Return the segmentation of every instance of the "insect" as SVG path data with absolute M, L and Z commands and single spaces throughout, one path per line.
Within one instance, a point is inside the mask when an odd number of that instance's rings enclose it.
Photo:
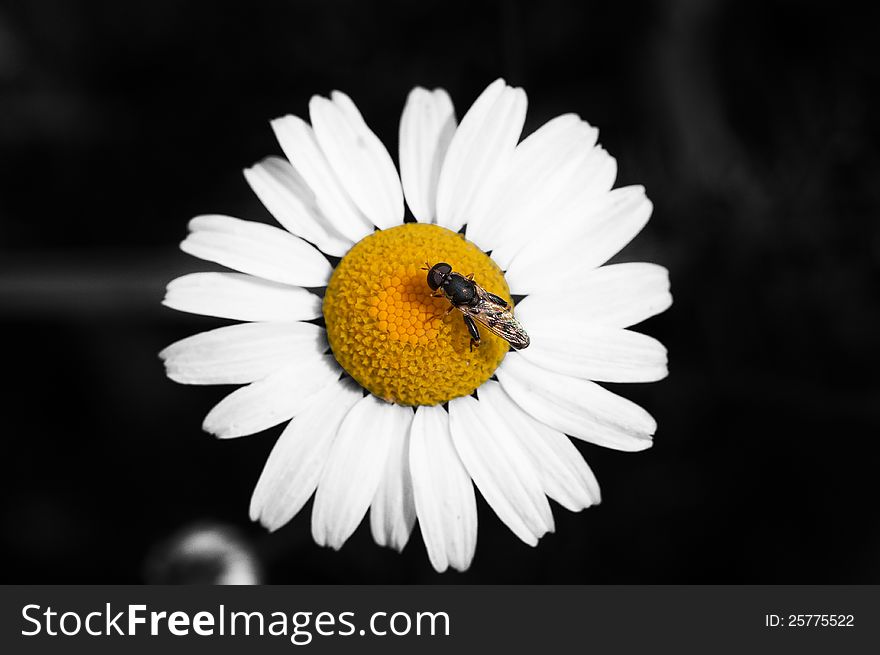
M 501 297 L 485 290 L 473 280 L 473 274 L 465 276 L 455 272 L 448 263 L 440 262 L 432 266 L 426 262 L 427 282 L 432 291 L 432 297 L 445 297 L 451 304 L 444 315 L 448 315 L 454 308 L 460 310 L 471 337 L 470 346 L 471 350 L 480 345 L 480 334 L 477 322 L 493 333 L 509 342 L 514 349 L 523 349 L 529 346 L 530 340 L 526 332 L 518 320 L 514 317 L 511 306 Z

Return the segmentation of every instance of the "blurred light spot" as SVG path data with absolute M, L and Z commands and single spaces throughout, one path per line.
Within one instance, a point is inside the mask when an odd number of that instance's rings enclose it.
M 150 584 L 197 584 L 246 585 L 261 584 L 260 566 L 251 546 L 235 529 L 217 524 L 198 524 L 182 530 L 156 546 L 148 556 L 145 565 L 145 581 Z

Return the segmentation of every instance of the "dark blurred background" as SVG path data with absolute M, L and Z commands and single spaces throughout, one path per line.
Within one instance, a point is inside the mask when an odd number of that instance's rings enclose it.
M 684 0 L 644 2 L 364 2 L 352 1 L 244 2 L 5 0 L 0 7 L 0 320 L 3 364 L 0 530 L 4 582 L 136 582 L 155 579 L 171 539 L 193 526 L 220 524 L 254 554 L 267 582 L 788 583 L 880 583 L 878 270 L 880 266 L 878 112 L 870 93 L 878 88 L 877 21 L 839 3 Z M 642 326 L 670 348 L 670 377 L 661 383 L 614 388 L 649 409 L 660 423 L 653 449 L 634 455 L 578 444 L 602 484 L 604 503 L 577 515 L 555 507 L 557 530 L 533 550 L 519 542 L 481 501 L 477 554 L 470 572 L 440 576 L 432 571 L 417 530 L 402 556 L 374 545 L 364 525 L 338 554 L 312 544 L 308 509 L 273 536 L 247 520 L 249 496 L 280 428 L 233 441 L 217 441 L 199 430 L 203 416 L 229 389 L 178 386 L 166 379 L 156 353 L 169 342 L 224 323 L 161 308 L 164 283 L 185 272 L 211 268 L 176 250 L 190 216 L 211 211 L 266 221 L 269 216 L 246 185 L 240 170 L 268 154 L 279 153 L 267 120 L 286 113 L 306 115 L 309 96 L 338 88 L 350 94 L 396 159 L 397 124 L 406 94 L 415 85 L 446 87 L 460 117 L 482 88 L 498 75 L 526 89 L 530 102 L 526 133 L 558 113 L 575 111 L 600 128 L 600 141 L 619 160 L 619 184 L 644 183 L 655 206 L 652 221 L 618 259 L 655 261 L 671 269 L 673 308 Z

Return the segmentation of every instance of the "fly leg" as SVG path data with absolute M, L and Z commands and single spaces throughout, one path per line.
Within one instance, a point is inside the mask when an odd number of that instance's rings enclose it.
M 440 314 L 434 315 L 434 318 L 442 320 L 443 319 L 447 316 L 455 309 L 456 309 L 455 305 L 450 304 L 450 305 L 443 314 Z M 435 296 L 438 297 L 440 296 Z
M 474 347 L 479 347 L 480 343 L 480 334 L 477 326 L 474 320 L 468 315 L 464 314 L 463 319 L 467 327 L 471 337 L 470 342 L 470 351 L 473 351 Z
M 486 292 L 486 295 L 491 302 L 509 311 L 511 308 L 509 304 L 505 299 L 492 293 Z

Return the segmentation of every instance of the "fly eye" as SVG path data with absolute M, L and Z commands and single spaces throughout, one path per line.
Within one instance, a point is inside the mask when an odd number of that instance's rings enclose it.
M 434 291 L 442 285 L 445 277 L 453 270 L 449 264 L 441 262 L 433 266 L 428 273 L 427 280 L 429 287 Z

